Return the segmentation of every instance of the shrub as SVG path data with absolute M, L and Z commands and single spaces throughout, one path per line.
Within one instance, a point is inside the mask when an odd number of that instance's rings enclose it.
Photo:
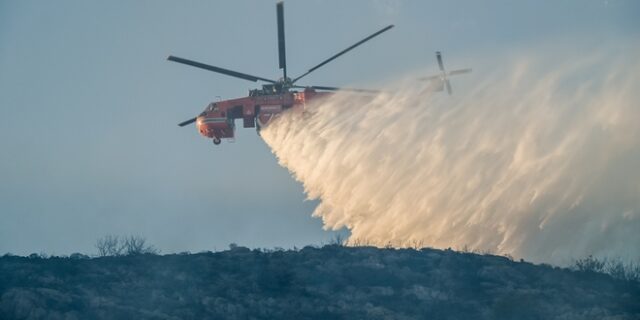
M 604 270 L 605 262 L 593 257 L 594 256 L 590 255 L 588 257 L 581 259 L 576 260 L 575 264 L 574 265 L 575 269 L 580 270 L 578 271 L 595 272 L 603 272 Z

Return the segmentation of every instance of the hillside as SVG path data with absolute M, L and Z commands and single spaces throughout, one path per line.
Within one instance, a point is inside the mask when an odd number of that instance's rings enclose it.
M 605 274 L 581 272 L 524 262 L 514 262 L 504 257 L 428 249 L 380 249 L 368 247 L 351 248 L 332 245 L 319 248 L 309 247 L 299 250 L 282 251 L 250 250 L 240 246 L 228 251 L 212 253 L 162 255 L 143 255 L 91 258 L 49 258 L 6 256 L 0 258 L 0 319 L 99 319 L 103 318 L 134 319 L 640 319 L 640 282 L 615 279 Z

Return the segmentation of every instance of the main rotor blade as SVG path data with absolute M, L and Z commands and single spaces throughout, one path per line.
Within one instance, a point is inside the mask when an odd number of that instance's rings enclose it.
M 196 121 L 197 119 L 197 117 L 194 117 L 194 118 L 187 120 L 178 124 L 178 126 L 183 127 L 192 123 Z
M 279 69 L 283 69 L 284 79 L 288 78 L 287 77 L 286 61 L 285 46 L 285 40 L 284 21 L 283 2 L 281 1 L 277 3 L 277 19 L 278 39 L 279 61 Z
M 394 27 L 394 25 L 390 25 L 386 27 L 369 36 L 349 47 L 338 53 L 333 56 L 310 69 L 305 73 L 298 77 L 291 82 L 294 83 L 300 79 L 305 76 L 335 59 L 353 49 L 367 41 L 392 28 Z
M 321 86 L 300 86 L 296 85 L 291 87 L 296 88 L 311 88 L 319 90 L 336 91 L 348 91 L 353 92 L 372 93 L 380 93 L 383 91 L 377 90 L 366 89 L 348 88 L 335 87 Z
M 445 72 L 441 55 L 441 52 L 437 51 L 436 54 L 436 55 L 440 70 L 443 72 Z
M 259 80 L 272 83 L 276 83 L 276 81 L 243 73 L 238 72 L 218 67 L 213 66 L 190 60 L 178 57 L 172 56 L 167 57 L 168 61 L 172 61 L 184 64 L 203 69 L 219 73 L 234 77 L 256 82 Z
M 452 90 L 451 85 L 449 80 L 447 79 L 445 82 L 447 91 L 449 95 L 452 95 Z

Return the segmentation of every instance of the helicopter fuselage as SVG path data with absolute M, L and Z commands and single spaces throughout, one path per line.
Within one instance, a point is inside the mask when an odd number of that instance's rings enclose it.
M 278 93 L 265 90 L 251 90 L 248 97 L 219 101 L 210 103 L 200 115 L 196 119 L 196 127 L 199 133 L 205 137 L 214 139 L 214 143 L 220 143 L 221 139 L 230 139 L 234 138 L 235 124 L 235 119 L 242 119 L 244 128 L 255 128 L 259 131 L 260 129 L 265 127 L 284 112 L 290 109 L 295 112 L 297 111 L 304 112 L 305 104 L 312 100 L 331 95 L 334 93 L 326 92 L 318 92 L 311 88 L 308 88 L 301 92 L 293 91 L 285 91 Z

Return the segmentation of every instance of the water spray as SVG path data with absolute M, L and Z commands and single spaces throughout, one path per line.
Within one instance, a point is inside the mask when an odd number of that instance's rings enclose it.
M 591 57 L 558 64 L 542 59 L 519 59 L 482 78 L 473 89 L 456 93 L 453 97 L 424 91 L 419 82 L 408 79 L 400 90 L 364 97 L 341 92 L 321 102 L 307 106 L 306 114 L 285 114 L 261 134 L 279 160 L 304 187 L 309 199 L 320 199 L 313 215 L 321 218 L 327 229 L 349 228 L 351 243 L 404 247 L 417 243 L 438 248 L 466 248 L 540 261 L 562 263 L 591 254 L 636 259 L 640 257 L 640 164 L 640 92 L 636 87 L 640 80 L 640 64 Z

